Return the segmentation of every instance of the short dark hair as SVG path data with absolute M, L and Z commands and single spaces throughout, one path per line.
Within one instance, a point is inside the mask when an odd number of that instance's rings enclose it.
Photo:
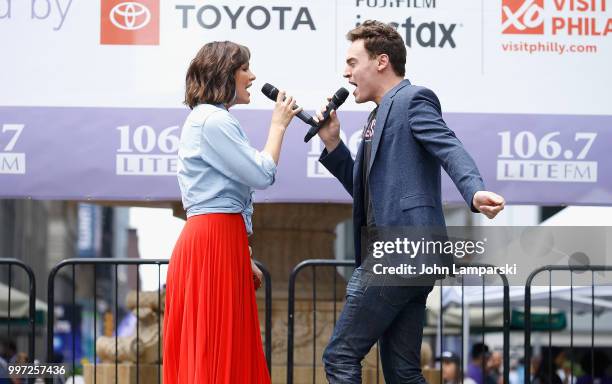
M 227 104 L 232 102 L 235 96 L 235 71 L 250 60 L 250 52 L 247 47 L 230 41 L 215 41 L 204 45 L 191 62 L 186 75 L 186 87 L 184 103 L 192 109 L 199 104 L 203 103 L 218 104 Z
M 471 355 L 472 358 L 475 359 L 482 357 L 488 357 L 489 353 L 489 347 L 485 344 L 481 342 L 477 342 L 479 343 L 476 343 L 472 346 Z
M 387 54 L 394 72 L 399 76 L 404 77 L 405 73 L 406 55 L 406 48 L 403 40 L 398 32 L 393 26 L 374 20 L 368 20 L 347 33 L 347 39 L 352 42 L 363 39 L 365 48 L 368 53 L 370 58 L 374 58 L 378 55 L 383 54 Z

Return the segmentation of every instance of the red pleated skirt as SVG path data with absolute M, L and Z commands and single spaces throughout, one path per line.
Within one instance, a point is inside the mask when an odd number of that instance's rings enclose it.
M 241 214 L 207 214 L 189 217 L 177 242 L 169 263 L 166 287 L 166 298 L 163 331 L 163 384 L 269 384 L 270 380 L 262 345 L 246 230 Z

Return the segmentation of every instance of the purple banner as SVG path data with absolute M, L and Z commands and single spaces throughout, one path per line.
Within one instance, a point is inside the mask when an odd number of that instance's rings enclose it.
M 163 201 L 180 199 L 176 176 L 176 153 L 180 127 L 188 113 L 185 109 L 54 108 L 40 107 L 0 107 L 0 197 L 11 198 L 90 200 Z M 612 205 L 612 155 L 607 147 L 612 141 L 612 116 L 539 115 L 448 113 L 445 118 L 477 163 L 488 189 L 504 195 L 509 204 L 557 205 L 561 204 Z M 316 138 L 306 145 L 302 140 L 307 127 L 297 118 L 289 128 L 285 139 L 275 185 L 254 195 L 257 202 L 350 202 L 350 197 L 317 161 L 323 145 Z M 264 110 L 233 110 L 255 147 L 263 148 L 272 112 Z M 360 134 L 367 112 L 339 112 L 342 124 L 343 138 L 355 156 L 360 139 Z M 446 203 L 463 202 L 451 181 L 444 175 L 443 198 Z

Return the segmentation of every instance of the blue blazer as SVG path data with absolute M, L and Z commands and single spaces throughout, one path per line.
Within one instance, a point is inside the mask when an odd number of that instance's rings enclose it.
M 441 165 L 449 175 L 472 211 L 477 212 L 472 205 L 473 196 L 477 191 L 485 189 L 483 180 L 474 161 L 452 130 L 448 128 L 442 117 L 440 102 L 435 94 L 427 88 L 411 85 L 408 80 L 404 80 L 385 94 L 377 110 L 371 156 L 367 169 L 375 222 L 377 227 L 424 226 L 445 226 L 441 197 Z M 324 149 L 319 160 L 341 183 L 353 198 L 353 214 L 356 266 L 361 265 L 361 227 L 367 225 L 363 204 L 362 176 L 363 142 L 359 146 L 355 161 L 343 141 L 330 154 Z

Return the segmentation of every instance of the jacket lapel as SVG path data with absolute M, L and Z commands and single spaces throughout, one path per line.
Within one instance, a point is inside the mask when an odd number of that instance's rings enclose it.
M 376 114 L 376 120 L 374 128 L 374 135 L 372 143 L 372 149 L 367 170 L 368 176 L 370 171 L 377 152 L 385 123 L 388 116 L 389 111 L 392 104 L 392 99 L 389 99 L 382 102 Z
M 372 144 L 372 151 L 367 170 L 368 177 L 374 161 L 375 160 L 383 130 L 391 107 L 393 102 L 393 98 L 398 91 L 411 83 L 406 79 L 405 79 L 389 91 L 387 93 L 383 98 L 376 115 L 376 123 L 374 129 L 374 136 Z

